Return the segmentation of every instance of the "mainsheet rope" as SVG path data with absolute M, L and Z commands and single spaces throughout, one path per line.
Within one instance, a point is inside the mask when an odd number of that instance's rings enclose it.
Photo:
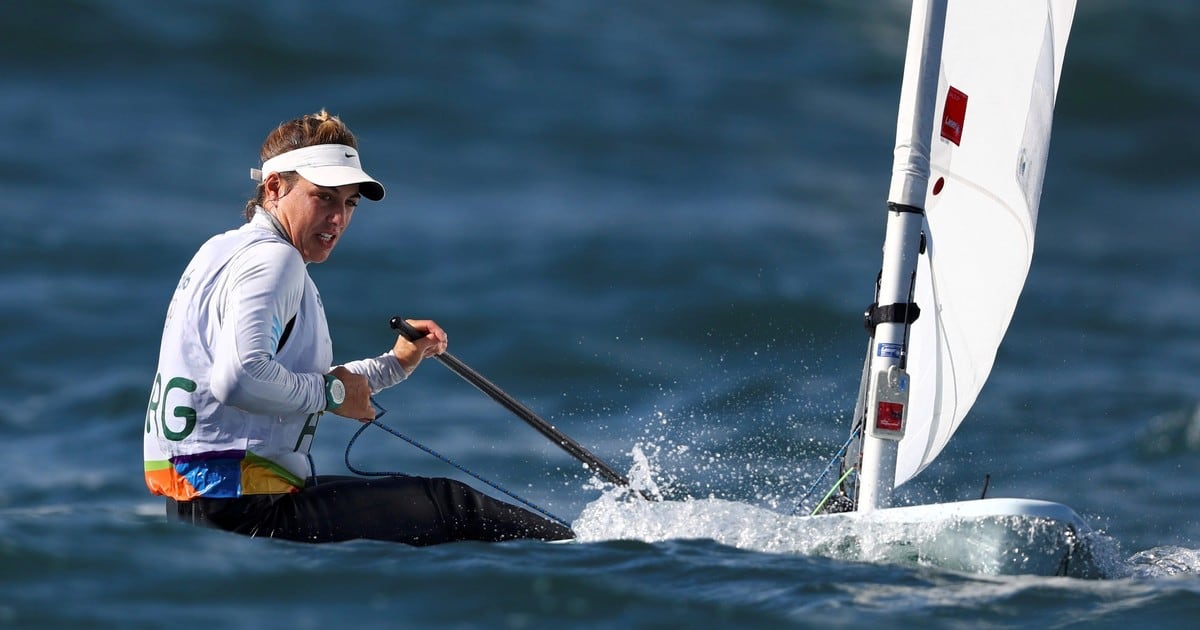
M 855 440 L 858 435 L 859 431 L 856 429 L 842 446 L 808 490 L 800 499 L 790 513 L 790 515 L 795 515 L 801 508 L 806 500 L 813 494 L 835 464 L 843 459 L 851 443 Z M 847 478 L 854 468 L 850 467 L 846 471 L 825 496 L 825 497 L 814 510 L 814 515 L 825 503 L 833 493 L 834 490 Z
M 344 458 L 346 466 L 350 471 L 363 476 L 381 477 L 398 476 L 408 476 L 404 473 L 396 471 L 367 471 L 356 468 L 350 461 L 350 452 L 354 443 L 365 430 L 371 426 L 375 426 L 401 439 L 502 493 L 551 520 L 569 529 L 571 525 L 566 521 L 525 499 L 455 462 L 445 456 L 389 426 L 382 423 L 377 419 L 387 411 L 372 398 L 371 402 L 378 409 L 377 418 L 365 423 L 356 431 L 347 444 Z

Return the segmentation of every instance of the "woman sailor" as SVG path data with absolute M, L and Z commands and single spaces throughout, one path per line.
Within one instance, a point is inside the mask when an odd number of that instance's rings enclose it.
M 324 412 L 365 422 L 376 417 L 370 394 L 403 381 L 423 359 L 446 351 L 448 335 L 432 320 L 409 321 L 425 337 L 411 342 L 401 336 L 384 354 L 333 367 L 333 351 L 322 303 L 305 265 L 327 260 L 348 227 L 361 198 L 380 201 L 385 188 L 362 170 L 355 137 L 339 119 L 323 111 L 283 123 L 267 136 L 261 148 L 262 169 L 251 172 L 260 181 L 254 198 L 247 203 L 245 225 L 207 240 L 185 269 L 169 306 L 145 424 L 145 480 L 151 492 L 166 497 L 167 518 L 245 534 L 315 543 L 365 538 L 423 545 L 461 540 L 566 539 L 574 536 L 568 528 L 486 495 L 451 479 L 401 476 L 379 478 L 314 476 L 308 452 Z

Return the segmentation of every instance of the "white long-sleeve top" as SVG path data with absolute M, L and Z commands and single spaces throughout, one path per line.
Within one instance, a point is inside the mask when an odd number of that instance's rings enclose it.
M 146 416 L 144 446 L 146 481 L 151 492 L 179 500 L 288 492 L 298 489 L 312 472 L 308 452 L 326 402 L 324 375 L 332 369 L 332 344 L 320 296 L 299 253 L 274 218 L 261 209 L 252 220 L 240 228 L 213 237 L 200 248 L 184 272 L 168 309 L 157 369 Z M 379 356 L 344 364 L 349 371 L 366 376 L 373 392 L 403 381 L 407 374 L 390 351 Z M 290 321 L 293 326 L 281 348 L 280 342 Z

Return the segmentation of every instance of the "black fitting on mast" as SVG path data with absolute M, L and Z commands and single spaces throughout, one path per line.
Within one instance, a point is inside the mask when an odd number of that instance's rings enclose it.
M 874 337 L 876 325 L 884 323 L 899 323 L 910 325 L 917 320 L 921 312 L 919 306 L 914 302 L 885 305 L 881 306 L 873 302 L 864 314 L 864 327 L 870 336 Z
M 905 212 L 923 215 L 925 214 L 925 210 L 919 207 L 891 202 L 889 202 L 888 207 L 889 211 L 898 212 Z

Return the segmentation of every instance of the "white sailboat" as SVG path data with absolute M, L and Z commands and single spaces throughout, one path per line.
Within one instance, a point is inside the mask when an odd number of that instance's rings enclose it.
M 907 534 L 887 539 L 931 563 L 987 573 L 1078 574 L 1083 557 L 1079 539 L 1089 528 L 1071 508 L 1057 503 L 1020 499 L 990 499 L 893 508 L 892 492 L 935 460 L 967 414 L 987 378 L 1022 289 L 1030 264 L 1057 87 L 1074 11 L 1075 0 L 1023 0 L 1016 2 L 915 0 L 901 92 L 887 228 L 876 302 L 866 315 L 871 336 L 841 487 L 844 513 L 815 516 L 814 520 L 853 520 L 854 530 L 873 525 L 902 528 Z
M 882 268 L 868 322 L 871 335 L 842 476 L 812 516 L 791 516 L 715 498 L 656 502 L 620 500 L 621 492 L 591 503 L 573 526 L 582 540 L 708 538 L 741 548 L 873 562 L 928 565 L 974 573 L 1101 576 L 1088 525 L 1068 506 L 1047 501 L 997 498 L 893 507 L 893 489 L 913 478 L 937 458 L 973 405 L 990 371 L 1029 271 L 1058 80 L 1074 11 L 1075 0 L 915 0 L 901 92 L 895 156 Z M 648 464 L 631 476 L 644 482 L 650 477 Z

